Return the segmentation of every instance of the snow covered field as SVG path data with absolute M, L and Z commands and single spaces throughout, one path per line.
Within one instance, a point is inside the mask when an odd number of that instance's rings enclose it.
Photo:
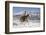
M 17 28 L 28 27 L 39 27 L 40 25 L 40 20 L 32 20 L 28 19 L 28 23 L 27 21 L 23 22 L 21 22 L 19 16 L 18 18 L 14 17 L 13 20 L 13 28 Z

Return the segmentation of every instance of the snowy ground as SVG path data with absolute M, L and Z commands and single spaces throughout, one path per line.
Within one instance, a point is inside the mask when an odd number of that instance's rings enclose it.
M 28 27 L 39 27 L 40 25 L 40 20 L 28 20 L 28 23 L 27 21 L 23 22 L 22 22 L 18 19 L 14 19 L 13 22 L 13 27 L 16 28 Z

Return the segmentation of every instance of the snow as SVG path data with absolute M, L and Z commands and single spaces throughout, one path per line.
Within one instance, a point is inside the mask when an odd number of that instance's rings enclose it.
M 18 25 L 13 25 L 14 28 L 18 28 L 27 27 L 39 27 L 40 26 L 40 22 L 37 22 L 40 20 L 28 20 L 28 23 L 27 21 L 23 22 L 22 22 L 18 19 L 19 20 L 15 20 L 12 22 L 17 24 Z M 33 21 L 34 21 L 34 22 L 33 23 Z

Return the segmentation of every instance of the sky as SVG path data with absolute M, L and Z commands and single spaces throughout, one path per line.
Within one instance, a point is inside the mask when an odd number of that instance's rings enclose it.
M 13 14 L 16 13 L 23 12 L 25 10 L 28 12 L 32 12 L 32 13 L 36 12 L 40 12 L 40 8 L 36 8 L 32 7 L 33 8 L 29 7 L 13 7 Z

